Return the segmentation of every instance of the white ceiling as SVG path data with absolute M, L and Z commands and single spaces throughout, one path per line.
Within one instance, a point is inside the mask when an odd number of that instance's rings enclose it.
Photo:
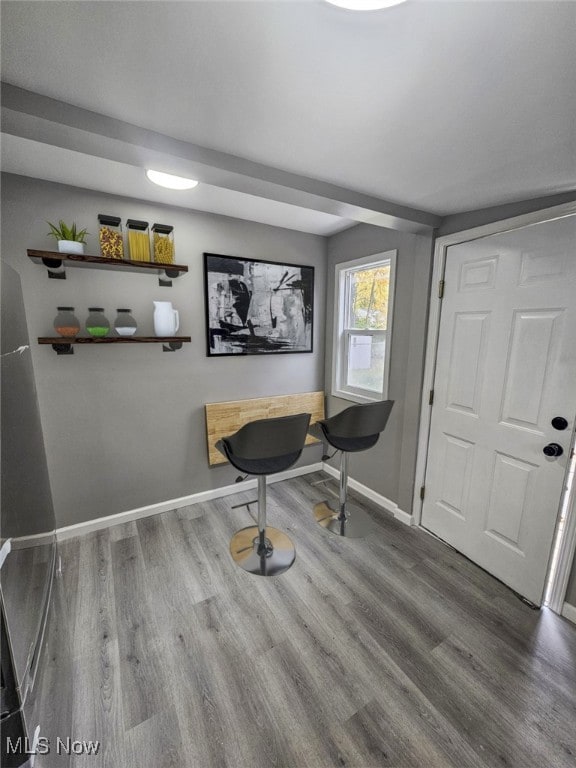
M 2 79 L 8 83 L 182 140 L 400 204 L 442 215 L 571 190 L 576 180 L 576 2 L 450 2 L 413 0 L 385 11 L 354 14 L 317 0 L 240 2 L 19 2 L 2 2 Z M 350 223 L 317 219 L 328 214 L 310 213 L 310 220 L 293 228 L 337 228 Z M 261 208 L 249 219 L 266 220 L 266 205 L 257 199 L 243 203 Z M 58 172 L 48 149 L 40 165 L 53 175 Z M 274 203 L 269 212 L 291 220 L 290 205 L 281 212 Z M 207 206 L 217 205 L 217 189 L 207 193 Z M 26 164 L 16 156 L 11 167 Z
M 1 165 L 3 171 L 127 197 L 214 213 L 325 236 L 330 235 L 352 226 L 355 222 L 329 214 L 242 193 L 204 183 L 192 190 L 180 192 L 161 188 L 146 179 L 144 169 L 134 166 L 10 135 L 3 135 L 1 146 Z

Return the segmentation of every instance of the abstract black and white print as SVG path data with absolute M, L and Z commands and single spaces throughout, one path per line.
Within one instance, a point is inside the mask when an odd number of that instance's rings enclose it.
M 243 259 L 234 257 L 204 253 L 206 315 L 207 319 L 207 355 L 212 356 L 305 352 L 312 352 L 313 329 L 314 267 L 287 265 L 269 261 Z

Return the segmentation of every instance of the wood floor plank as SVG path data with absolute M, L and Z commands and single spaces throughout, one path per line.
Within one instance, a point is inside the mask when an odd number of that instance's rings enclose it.
M 220 731 L 218 721 L 214 714 L 210 684 L 210 676 L 206 673 L 204 659 L 199 638 L 199 629 L 194 619 L 194 610 L 197 603 L 197 590 L 187 588 L 188 579 L 187 560 L 182 561 L 171 553 L 165 561 L 163 571 L 159 573 L 158 567 L 146 562 L 147 543 L 145 544 L 143 557 L 146 564 L 145 576 L 153 619 L 161 651 L 162 683 L 171 700 L 182 747 L 181 766 L 223 766 L 223 754 L 224 733 Z M 158 539 L 165 544 L 168 537 L 168 529 L 177 523 L 172 515 L 166 522 L 161 516 L 156 520 L 158 530 L 165 529 Z
M 116 608 L 116 622 L 119 652 L 124 727 L 128 730 L 159 713 L 167 704 L 161 658 L 162 654 L 153 613 L 150 607 L 149 585 L 146 581 L 144 561 L 138 538 L 133 536 L 112 543 L 111 548 Z
M 128 522 L 115 525 L 109 528 L 110 541 L 113 542 L 129 537 L 138 535 L 136 524 L 136 521 L 128 521 Z
M 210 698 L 219 727 L 225 731 L 224 750 L 225 765 L 267 766 L 281 764 L 282 756 L 279 752 L 273 729 L 262 705 L 262 691 L 267 687 L 267 680 L 261 673 L 260 662 L 241 655 L 229 640 L 234 628 L 229 626 L 225 606 L 220 604 L 218 598 L 212 598 L 195 607 L 195 623 L 201 628 L 198 637 L 204 664 L 205 681 L 209 681 Z
M 504 717 L 505 709 L 481 687 L 479 678 L 472 681 L 458 665 L 445 663 L 441 644 L 429 649 L 422 643 L 414 642 L 409 650 L 401 629 L 398 633 L 387 625 L 381 608 L 369 610 L 364 605 L 361 610 L 357 610 L 356 615 L 366 623 L 373 635 L 383 646 L 405 674 L 418 686 L 433 707 L 462 733 L 476 753 L 483 756 L 488 765 L 510 765 L 523 766 L 531 764 L 531 751 L 525 746 L 527 731 L 523 717 L 514 716 L 510 722 Z M 542 765 L 537 757 L 533 764 Z
M 498 613 L 499 622 L 494 629 L 495 634 L 510 636 L 515 647 L 519 647 L 527 654 L 547 665 L 551 674 L 566 681 L 571 691 L 576 691 L 576 647 L 573 642 L 575 627 L 565 619 L 556 616 L 549 611 L 542 612 L 529 610 L 520 602 L 508 596 L 494 599 L 493 604 Z
M 564 768 L 573 767 L 576 754 L 576 728 L 558 715 L 559 705 L 570 706 L 567 702 L 559 701 L 557 691 L 551 692 L 542 677 L 536 685 L 525 676 L 498 664 L 498 656 L 491 655 L 487 659 L 484 654 L 456 637 L 451 637 L 433 651 L 434 659 L 441 659 L 446 669 L 450 669 L 462 681 L 475 690 L 475 694 L 489 709 L 496 710 L 499 722 L 507 724 L 513 732 L 518 713 L 522 712 L 524 726 L 521 741 L 521 750 L 527 749 L 534 760 L 539 760 L 542 765 L 552 765 Z M 516 738 L 513 734 L 510 739 L 512 747 Z M 522 753 L 517 749 L 518 756 Z
M 277 593 L 283 599 L 282 603 L 278 602 L 276 608 L 279 621 L 283 622 L 286 641 L 278 646 L 278 656 L 289 671 L 289 659 L 298 660 L 303 670 L 300 676 L 310 683 L 316 691 L 330 691 L 329 697 L 318 697 L 317 708 L 328 722 L 332 717 L 343 722 L 370 699 L 355 670 L 349 668 L 347 660 L 337 647 L 341 638 L 334 637 L 329 628 L 320 621 L 315 621 L 315 606 L 305 604 L 287 591 Z
M 456 562 L 447 569 L 437 562 L 425 561 L 419 571 L 419 575 L 439 590 L 443 589 L 450 598 L 453 609 L 460 617 L 459 628 L 467 628 L 466 636 L 475 635 L 498 640 L 512 652 L 530 660 L 531 674 L 535 675 L 537 669 L 545 669 L 544 673 L 549 682 L 554 681 L 559 690 L 576 697 L 576 648 L 572 640 L 574 627 L 548 611 L 534 611 L 521 602 L 514 594 L 464 558 L 460 556 L 461 563 Z M 473 573 L 472 582 L 465 575 Z M 481 581 L 486 582 L 486 588 L 482 587 Z
M 262 656 L 259 662 L 260 672 L 265 683 L 263 690 L 264 705 L 269 718 L 273 723 L 285 757 L 281 765 L 316 768 L 341 765 L 340 752 L 331 736 L 328 724 L 319 707 L 320 691 L 313 696 L 304 668 L 297 658 L 288 666 L 281 647 L 275 647 Z
M 122 694 L 120 686 L 120 668 L 118 644 L 116 640 L 103 643 L 99 654 L 75 658 L 73 713 L 70 731 L 63 734 L 74 739 L 100 741 L 100 746 L 97 755 L 86 754 L 73 757 L 74 768 L 87 768 L 92 765 L 96 768 L 111 768 L 125 763 L 126 759 L 123 734 L 124 730 L 124 722 L 122 712 Z
M 446 735 L 443 720 L 430 706 L 415 706 L 408 699 L 408 690 L 400 687 L 394 691 L 394 706 L 390 706 L 390 700 L 385 698 L 391 691 L 383 691 L 381 702 L 375 700 L 364 707 L 345 723 L 336 736 L 345 764 L 349 766 L 385 766 L 401 768 L 418 768 L 423 765 L 429 768 L 462 768 L 462 766 L 484 768 L 485 764 L 473 751 L 465 747 L 457 733 Z M 418 727 L 413 727 L 416 720 Z
M 97 755 L 83 755 L 74 757 L 74 763 L 81 768 L 92 765 L 96 768 L 118 765 L 125 760 L 124 741 L 122 737 L 124 727 L 120 662 L 110 537 L 108 529 L 87 535 L 81 541 L 76 562 L 78 569 L 78 599 L 75 607 L 72 648 L 72 653 L 75 669 L 73 697 L 72 738 L 100 740 L 100 748 Z M 106 738 L 109 733 L 119 734 L 117 738 Z
M 526 699 L 531 702 L 534 696 L 547 699 L 551 707 L 559 700 L 574 708 L 576 720 L 576 685 L 570 677 L 570 670 L 574 668 L 571 661 L 564 668 L 566 672 L 557 669 L 555 663 L 555 653 L 556 643 L 545 644 L 545 652 L 541 655 L 527 654 L 519 644 L 494 632 L 478 621 L 464 621 L 453 636 L 467 645 L 470 653 L 475 654 L 503 677 L 513 676 L 515 685 L 526 687 Z M 540 626 L 545 625 L 549 617 L 545 614 L 540 617 Z
M 126 757 L 124 762 L 110 763 L 110 768 L 120 768 L 120 766 L 150 766 L 150 768 L 181 768 L 183 751 L 182 741 L 174 708 L 170 706 L 129 730 L 126 735 Z
M 108 530 L 90 533 L 81 540 L 77 564 L 77 591 L 78 599 L 74 609 L 73 655 L 88 656 L 97 654 L 103 644 L 116 639 L 116 624 L 110 541 Z
M 350 573 L 344 574 L 339 561 L 339 556 L 352 543 L 333 535 L 327 536 L 327 532 L 315 523 L 312 512 L 314 503 L 321 498 L 321 492 L 312 487 L 310 492 L 304 497 L 311 500 L 304 506 L 299 501 L 303 496 L 299 486 L 280 483 L 271 487 L 270 493 L 279 527 L 291 536 L 295 542 L 298 562 L 307 572 L 310 579 L 321 589 L 330 592 L 341 600 L 347 601 L 353 599 L 360 584 L 350 582 Z M 291 509 L 290 515 L 286 515 L 282 508 Z

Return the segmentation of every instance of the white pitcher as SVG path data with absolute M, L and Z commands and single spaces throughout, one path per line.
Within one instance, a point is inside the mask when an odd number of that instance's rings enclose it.
M 173 308 L 171 302 L 163 301 L 153 301 L 154 307 L 154 328 L 156 336 L 163 337 L 174 336 L 179 328 L 179 312 Z

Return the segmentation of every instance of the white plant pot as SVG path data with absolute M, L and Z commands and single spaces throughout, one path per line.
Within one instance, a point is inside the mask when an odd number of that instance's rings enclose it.
M 84 255 L 84 244 L 80 242 L 67 240 L 58 240 L 58 251 L 62 253 L 80 255 Z

